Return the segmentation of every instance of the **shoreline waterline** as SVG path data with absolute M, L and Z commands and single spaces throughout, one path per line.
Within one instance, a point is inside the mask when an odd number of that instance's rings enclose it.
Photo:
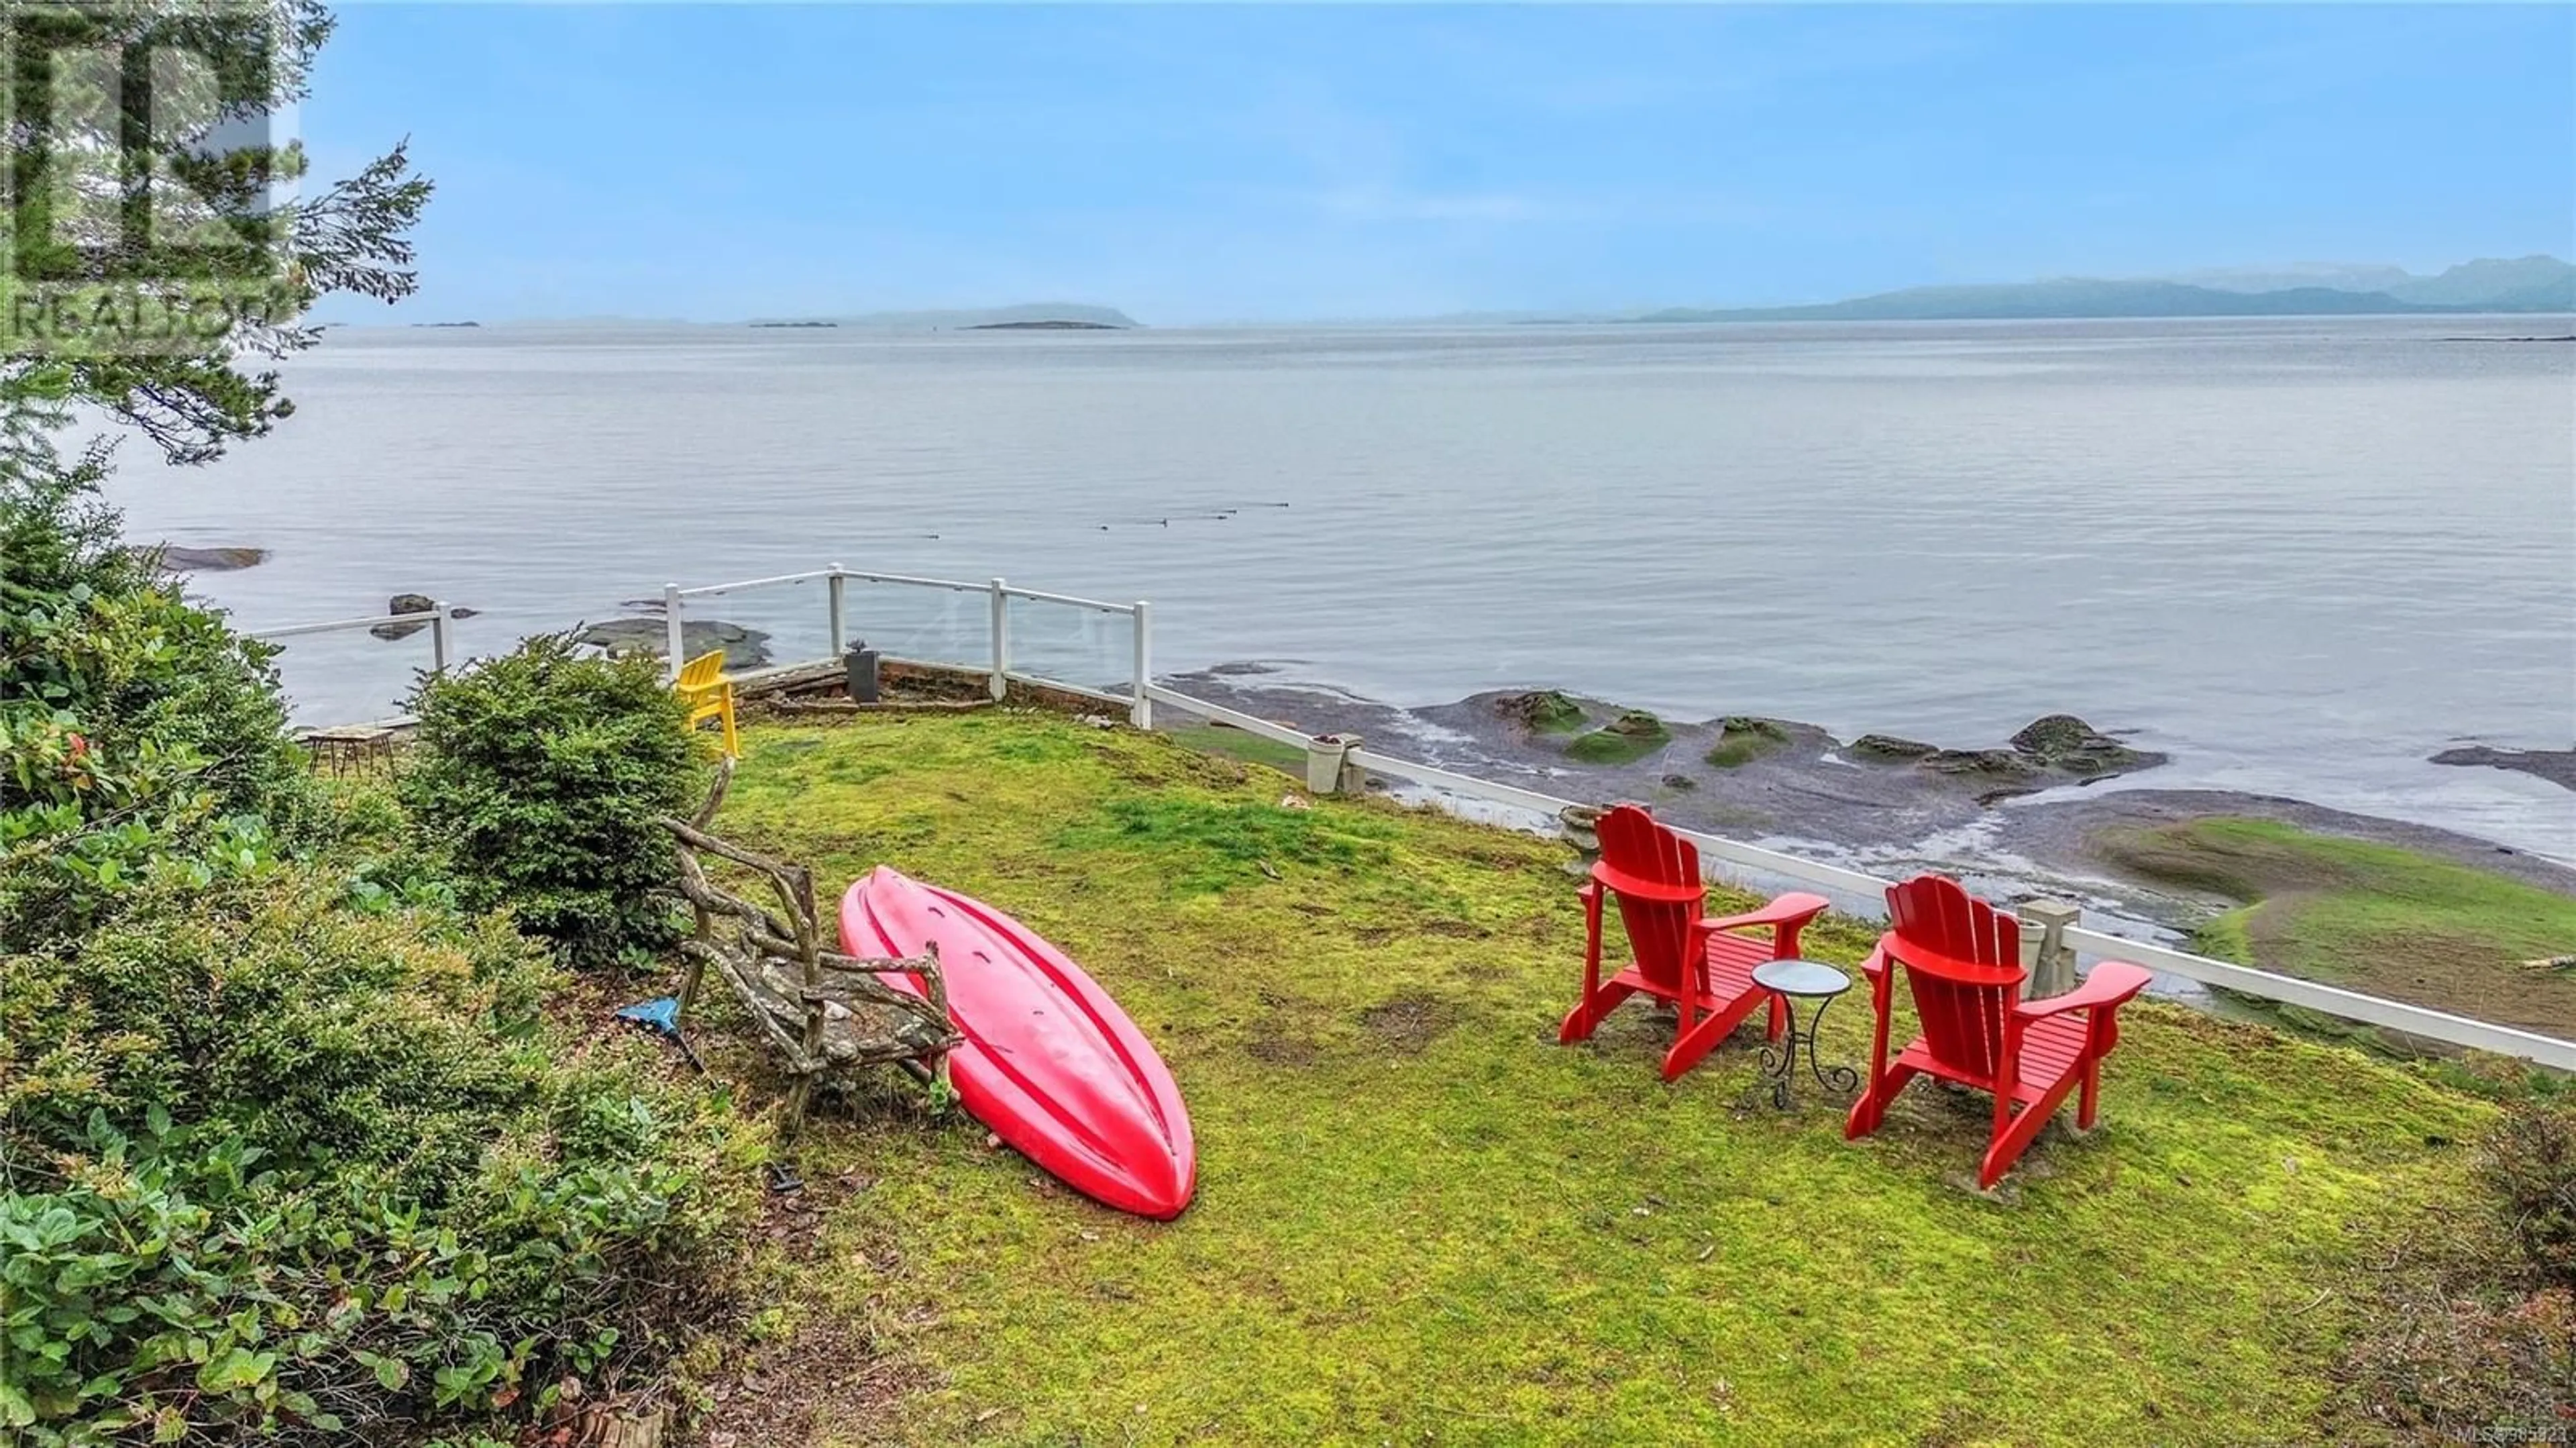
M 2559 833 L 2499 828 L 2490 802 L 2486 828 L 2449 810 L 2424 819 L 2385 797 L 2315 799 L 2313 787 L 2247 769 L 2243 759 L 2185 746 L 2179 755 L 2162 732 L 2121 722 L 2111 728 L 2121 741 L 2148 750 L 2154 762 L 2100 778 L 2066 778 L 2006 791 L 2001 810 L 1887 811 L 1873 819 L 1870 802 L 1850 799 L 1825 786 L 1854 777 L 1841 745 L 1877 731 L 1754 715 L 1825 746 L 1796 759 L 1807 777 L 1796 817 L 1756 821 L 1739 812 L 1692 820 L 1694 824 L 1764 843 L 1779 842 L 1837 859 L 1974 862 L 1974 855 L 1946 855 L 1934 846 L 1959 830 L 1986 831 L 2010 812 L 2131 792 L 2182 794 L 2238 804 L 2242 813 L 2268 817 L 2286 806 L 2360 823 L 2338 827 L 2360 839 L 2446 838 L 2576 872 L 2576 827 Z M 1403 742 L 1427 762 L 1512 775 L 1583 777 L 1601 767 L 1553 755 L 1487 748 L 1510 732 L 1490 708 L 1499 697 L 1563 692 L 1548 687 L 1489 691 L 1430 705 L 1401 705 L 1322 678 L 1305 660 L 1234 660 L 1156 675 L 1158 681 L 1315 732 L 1355 732 Z M 427 651 L 382 638 L 346 635 L 294 641 L 297 653 L 331 652 L 322 698 L 373 698 L 370 704 L 297 709 L 300 726 L 336 727 L 391 718 L 412 670 L 427 666 Z M 2462 797 L 2509 795 L 2508 806 L 2527 800 L 2545 820 L 2554 805 L 2576 822 L 2576 805 L 2552 769 L 2470 767 L 2426 755 L 2422 767 Z M 659 621 L 626 617 L 632 602 L 590 619 L 531 624 L 499 610 L 506 637 L 478 628 L 464 652 L 475 657 L 504 651 L 528 633 L 575 631 L 606 637 L 602 623 L 634 625 L 624 631 L 658 650 Z M 2510 756 L 2550 751 L 2480 742 L 2471 750 L 2454 741 L 2448 753 Z M 740 632 L 729 619 L 691 616 L 692 638 Z M 190 578 L 190 595 L 220 607 L 227 575 L 210 589 Z M 1952 752 L 1992 750 L 1997 741 L 1944 739 L 1937 746 Z M 1693 738 L 1717 734 L 1720 718 L 1681 723 Z M 1951 805 L 1975 801 L 1974 784 L 1949 792 Z M 1757 777 L 1790 761 L 1765 754 Z M 753 630 L 765 664 L 768 634 Z M 1591 701 L 1615 714 L 1625 702 Z M 1675 795 L 1687 815 L 1693 801 Z
M 1979 745 L 2064 709 L 2172 758 L 2164 783 L 2311 799 L 2576 858 L 2566 793 L 2537 778 L 2427 764 L 2452 747 L 2562 748 L 2576 685 L 2564 629 L 2576 606 L 2565 550 L 2576 533 L 2576 352 L 2457 345 L 2457 319 L 2239 323 L 1101 333 L 1069 343 L 858 336 L 839 331 L 493 330 L 337 335 L 285 366 L 298 411 L 256 446 L 203 470 L 124 464 L 110 486 L 135 538 L 269 548 L 273 562 L 191 582 L 251 629 L 353 617 L 409 591 L 486 611 L 455 631 L 460 651 L 487 654 L 525 633 L 614 617 L 661 588 L 848 565 L 1153 603 L 1160 671 L 1245 659 L 1311 659 L 1297 676 L 1422 709 L 1493 689 L 1548 684 L 1685 718 L 1767 715 Z M 417 659 L 367 639 L 298 639 L 281 664 L 315 720 L 383 715 Z M 851 632 L 894 654 L 972 661 L 988 646 L 980 600 L 851 587 Z M 774 634 L 781 659 L 828 653 L 818 584 L 723 599 L 719 617 Z M 1123 678 L 1120 641 L 1033 611 L 1015 644 L 1059 647 L 1058 677 Z

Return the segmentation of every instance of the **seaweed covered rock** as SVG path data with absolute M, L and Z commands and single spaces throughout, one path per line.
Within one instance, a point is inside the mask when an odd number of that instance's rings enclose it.
M 2054 714 L 2035 720 L 2011 737 L 2008 748 L 1952 749 L 1890 735 L 1866 734 L 1853 742 L 1848 752 L 1859 760 L 1887 764 L 1909 764 L 1940 775 L 1998 781 L 2015 787 L 2040 788 L 2049 784 L 2098 778 L 2164 763 L 2164 755 L 2132 749 L 2070 714 Z
M 2115 772 L 2163 762 L 2163 756 L 2132 749 L 2093 728 L 2081 718 L 2067 714 L 2053 714 L 2034 721 L 2011 737 L 2011 748 L 2047 767 L 2085 775 Z
M 1919 767 L 1939 773 L 1953 775 L 1979 775 L 2010 780 L 2033 779 L 2039 772 L 2039 766 L 2033 757 L 2009 749 L 1966 750 L 1940 749 L 1918 760 Z
M 1719 768 L 1736 768 L 1791 741 L 1791 729 L 1780 721 L 1754 716 L 1726 716 L 1721 722 L 1718 742 L 1706 753 L 1706 762 Z
M 1611 723 L 1571 741 L 1566 748 L 1566 756 L 1586 763 L 1603 764 L 1628 763 L 1662 747 L 1670 741 L 1669 731 L 1657 715 L 1644 710 L 1627 710 Z
M 1851 743 L 1850 752 L 1865 758 L 1894 762 L 1918 760 L 1941 752 L 1938 746 L 1901 737 L 1872 733 L 1863 735 Z
M 1504 696 L 1495 700 L 1494 706 L 1497 712 L 1536 733 L 1566 733 L 1581 729 L 1586 722 L 1586 715 L 1578 702 L 1560 691 L 1546 690 Z

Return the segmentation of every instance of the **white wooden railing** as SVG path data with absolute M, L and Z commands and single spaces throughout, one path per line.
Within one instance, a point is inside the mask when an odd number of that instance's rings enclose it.
M 300 636 L 374 629 L 390 625 L 402 625 L 414 631 L 426 624 L 430 636 L 432 655 L 432 672 L 442 673 L 448 668 L 451 656 L 450 629 L 454 620 L 454 608 L 444 601 L 438 601 L 427 611 L 398 613 L 289 626 L 254 632 L 249 637 L 262 641 L 276 641 Z
M 690 601 L 825 579 L 831 658 L 839 659 L 847 644 L 846 583 L 850 581 L 981 595 L 989 600 L 989 650 L 979 658 L 895 660 L 982 671 L 996 700 L 1015 680 L 1124 707 L 1135 726 L 1150 727 L 1157 703 L 1294 748 L 1313 749 L 1316 739 L 1302 730 L 1156 685 L 1151 676 L 1151 608 L 1146 602 L 1120 604 L 1014 587 L 999 578 L 976 582 L 853 571 L 834 564 L 820 570 L 697 587 L 668 584 L 662 592 L 670 667 L 682 662 L 685 613 Z M 2413 1036 L 2576 1071 L 2576 1042 L 2304 980 L 2076 926 L 2063 935 L 2068 945 L 2090 959 L 2121 958 L 2200 984 Z M 1129 692 L 1123 695 L 1014 668 L 1008 605 L 1014 599 L 1129 617 L 1134 624 Z M 1787 880 L 1831 892 L 1844 909 L 1873 913 L 1892 882 L 1855 870 L 1685 828 L 1679 832 L 1739 880 Z M 1552 818 L 1581 802 L 1356 747 L 1342 756 L 1357 769 L 1451 796 Z M 448 608 L 442 603 L 435 612 L 343 621 L 268 631 L 262 639 L 372 626 L 391 621 L 431 621 L 436 668 L 446 668 Z

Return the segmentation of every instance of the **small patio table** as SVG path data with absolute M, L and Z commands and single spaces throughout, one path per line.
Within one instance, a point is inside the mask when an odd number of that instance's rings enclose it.
M 1769 1082 L 1774 1109 L 1786 1111 L 1791 1105 L 1791 1085 L 1800 1043 L 1804 1041 L 1810 1077 L 1827 1090 L 1848 1093 L 1858 1090 L 1859 1075 L 1851 1066 L 1822 1067 L 1816 1052 L 1816 1029 L 1826 1008 L 1853 984 L 1843 970 L 1823 962 L 1792 958 L 1767 962 L 1753 969 L 1752 982 L 1779 998 L 1787 1015 L 1788 1028 L 1778 1041 L 1764 1044 L 1760 1060 L 1764 1078 Z M 1799 1002 L 1813 1003 L 1803 1030 L 1799 1022 Z

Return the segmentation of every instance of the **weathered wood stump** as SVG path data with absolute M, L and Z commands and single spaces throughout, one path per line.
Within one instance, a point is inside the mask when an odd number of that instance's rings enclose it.
M 679 947 L 688 964 L 679 994 L 677 1018 L 684 1020 L 711 968 L 743 1005 L 771 1052 L 796 1080 L 782 1134 L 791 1139 L 800 1126 L 817 1078 L 879 1064 L 908 1063 L 927 1080 L 944 1080 L 946 1054 L 963 1042 L 949 1016 L 945 983 L 934 945 L 922 956 L 898 959 L 857 958 L 824 948 L 810 869 L 728 843 L 706 831 L 730 786 L 735 761 L 723 759 L 706 800 L 689 821 L 667 816 L 660 822 L 676 836 L 681 890 L 693 905 L 695 929 Z M 712 855 L 765 876 L 784 915 L 728 891 L 711 880 L 701 855 Z M 892 988 L 880 976 L 911 975 L 922 987 L 919 995 Z

